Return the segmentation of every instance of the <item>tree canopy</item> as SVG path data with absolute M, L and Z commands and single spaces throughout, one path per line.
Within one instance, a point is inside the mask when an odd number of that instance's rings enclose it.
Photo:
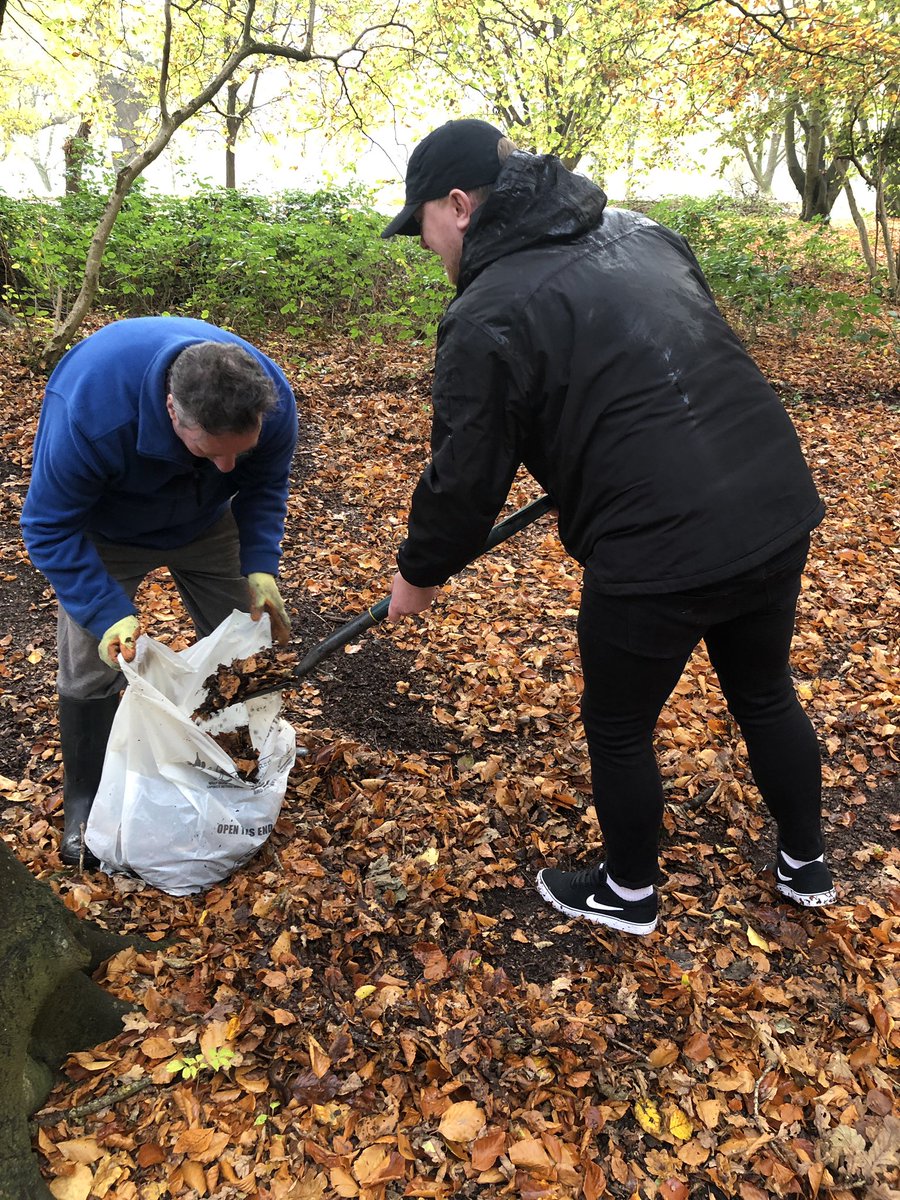
M 852 208 L 873 280 L 881 269 L 851 189 L 854 178 L 873 188 L 890 288 L 899 287 L 888 219 L 898 155 L 900 60 L 894 51 L 900 0 L 619 0 L 600 9 L 585 0 L 522 1 L 487 0 L 475 9 L 459 0 L 423 0 L 405 7 L 387 0 L 363 6 L 332 1 L 302 9 L 283 0 L 231 0 L 215 5 L 129 0 L 9 0 L 0 41 L 0 142 L 4 147 L 58 124 L 66 133 L 62 146 L 69 192 L 106 168 L 108 196 L 86 258 L 83 288 L 46 348 L 50 364 L 71 340 L 94 299 L 101 257 L 126 195 L 147 167 L 166 151 L 178 130 L 203 112 L 221 137 L 228 185 L 236 185 L 235 148 L 240 132 L 266 107 L 270 133 L 284 139 L 305 126 L 358 142 L 387 122 L 402 130 L 437 107 L 456 115 L 485 115 L 499 122 L 523 148 L 558 154 L 571 169 L 584 162 L 601 178 L 615 168 L 690 153 L 688 135 L 711 127 L 743 153 L 760 188 L 768 186 L 777 157 L 783 154 L 805 219 L 826 218 L 842 189 Z

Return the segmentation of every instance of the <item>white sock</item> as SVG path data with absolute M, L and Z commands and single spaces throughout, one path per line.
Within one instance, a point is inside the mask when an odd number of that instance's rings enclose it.
M 805 861 L 797 860 L 789 856 L 783 851 L 781 851 L 781 856 L 786 863 L 793 869 L 799 869 L 813 862 L 824 862 L 824 853 L 814 859 Z
M 654 890 L 652 885 L 637 889 L 627 888 L 615 882 L 607 872 L 606 881 L 611 890 L 622 899 L 634 901 L 646 898 L 653 894 Z

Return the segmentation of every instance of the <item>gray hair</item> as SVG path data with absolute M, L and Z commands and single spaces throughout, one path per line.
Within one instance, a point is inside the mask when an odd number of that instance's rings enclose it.
M 257 427 L 262 417 L 277 405 L 277 397 L 273 381 L 256 358 L 238 344 L 209 341 L 188 346 L 176 357 L 169 370 L 168 385 L 179 419 L 189 427 L 198 427 L 213 435 L 246 433 Z

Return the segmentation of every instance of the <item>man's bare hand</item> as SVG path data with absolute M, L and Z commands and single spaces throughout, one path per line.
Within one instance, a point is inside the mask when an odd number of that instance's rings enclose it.
M 408 583 L 398 571 L 394 577 L 393 581 L 390 604 L 387 616 L 388 621 L 395 622 L 405 617 L 423 612 L 431 605 L 440 588 L 436 587 L 421 588 Z

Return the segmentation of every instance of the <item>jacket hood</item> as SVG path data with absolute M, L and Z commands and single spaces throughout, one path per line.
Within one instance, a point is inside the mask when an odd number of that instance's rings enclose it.
M 498 178 L 496 188 L 478 210 L 464 240 L 457 293 L 461 293 L 484 268 L 501 257 L 534 246 L 570 241 L 585 234 L 600 222 L 607 200 L 605 193 L 593 182 L 566 169 L 558 158 L 551 155 L 541 157 L 517 150 L 508 159 Z

